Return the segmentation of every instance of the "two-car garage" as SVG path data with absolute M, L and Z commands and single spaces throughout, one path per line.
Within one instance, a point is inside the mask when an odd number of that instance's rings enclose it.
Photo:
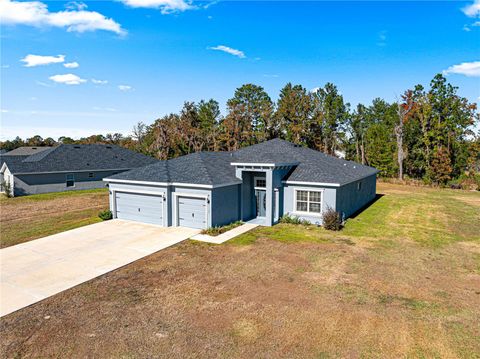
M 170 192 L 170 202 L 165 192 L 158 193 L 138 192 L 131 190 L 115 189 L 111 191 L 112 197 L 111 206 L 115 218 L 153 224 L 163 226 L 180 226 L 200 229 L 204 229 L 208 227 L 208 194 L 182 193 Z

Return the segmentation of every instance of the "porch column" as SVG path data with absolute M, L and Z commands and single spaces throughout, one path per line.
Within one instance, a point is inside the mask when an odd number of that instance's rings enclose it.
M 266 214 L 265 225 L 268 226 L 272 226 L 274 222 L 273 203 L 274 196 L 273 189 L 273 169 L 272 171 L 271 169 L 266 171 Z
M 236 175 L 236 177 L 241 180 L 242 180 L 242 184 L 240 186 L 240 209 L 239 207 L 240 215 L 240 220 L 243 221 L 245 217 L 244 216 L 243 210 L 244 194 L 243 175 L 243 170 L 237 168 L 235 169 Z

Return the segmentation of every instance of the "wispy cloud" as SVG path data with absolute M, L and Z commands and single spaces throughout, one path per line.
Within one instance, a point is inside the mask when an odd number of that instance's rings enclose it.
M 386 43 L 387 37 L 387 31 L 385 30 L 383 30 L 379 32 L 378 35 L 377 45 L 382 47 L 387 45 L 387 41 Z
M 91 79 L 92 83 L 100 85 L 103 85 L 108 83 L 108 81 L 106 80 Z
M 47 5 L 39 1 L 22 1 L 0 0 L 0 16 L 3 24 L 8 25 L 26 25 L 38 27 L 52 27 L 65 28 L 70 32 L 77 32 L 81 33 L 89 31 L 101 30 L 110 31 L 122 35 L 127 32 L 121 28 L 121 25 L 112 19 L 94 11 L 87 11 L 82 7 L 74 9 L 68 9 L 64 11 L 52 12 L 49 11 Z
M 473 3 L 466 6 L 462 8 L 463 13 L 469 17 L 479 17 L 480 15 L 480 0 L 475 0 Z
M 20 61 L 25 63 L 24 67 L 32 67 L 52 64 L 55 63 L 60 63 L 64 62 L 65 56 L 65 55 L 50 56 L 46 56 L 36 55 L 29 54 L 22 59 Z
M 217 45 L 219 46 L 212 47 L 208 47 L 209 50 L 221 51 L 240 58 L 246 58 L 246 56 L 243 51 L 226 46 L 222 45 Z
M 464 75 L 470 77 L 480 77 L 480 61 L 475 61 L 473 62 L 466 62 L 456 65 L 451 66 L 447 69 L 442 72 L 446 75 L 451 74 L 459 74 Z
M 277 78 L 280 76 L 277 74 L 263 74 L 263 77 L 270 78 Z
M 79 76 L 72 74 L 61 74 L 63 75 L 58 75 L 50 76 L 49 79 L 57 83 L 59 83 L 69 85 L 77 85 L 86 82 L 86 80 L 79 77 Z
M 149 8 L 160 9 L 162 14 L 168 14 L 176 12 L 182 12 L 188 10 L 195 9 L 197 6 L 192 5 L 191 1 L 179 0 L 121 0 L 124 4 L 130 7 L 137 8 Z
M 68 62 L 70 63 L 65 63 L 63 66 L 66 68 L 78 68 L 79 66 L 78 62 Z
M 95 106 L 94 105 L 93 110 L 99 111 L 116 112 L 117 110 L 117 109 L 109 107 L 103 107 Z
M 126 85 L 118 85 L 118 89 L 121 91 L 125 92 L 129 91 L 133 89 L 132 86 Z

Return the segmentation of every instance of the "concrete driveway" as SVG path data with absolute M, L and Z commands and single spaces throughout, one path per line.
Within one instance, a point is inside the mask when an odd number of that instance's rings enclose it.
M 112 220 L 79 228 L 17 245 L 0 250 L 0 316 L 3 316 L 96 277 L 123 266 L 165 248 L 180 242 L 200 232 L 200 230 L 181 227 L 168 227 L 164 228 L 152 225 L 119 220 Z

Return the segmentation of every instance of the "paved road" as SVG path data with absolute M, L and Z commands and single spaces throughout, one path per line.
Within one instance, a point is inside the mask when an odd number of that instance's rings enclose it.
M 181 227 L 169 227 L 165 228 L 141 223 L 118 220 L 112 220 L 79 228 L 17 245 L 0 250 L 0 317 L 35 303 L 60 292 L 118 268 L 165 248 L 180 242 L 200 232 L 200 230 Z

